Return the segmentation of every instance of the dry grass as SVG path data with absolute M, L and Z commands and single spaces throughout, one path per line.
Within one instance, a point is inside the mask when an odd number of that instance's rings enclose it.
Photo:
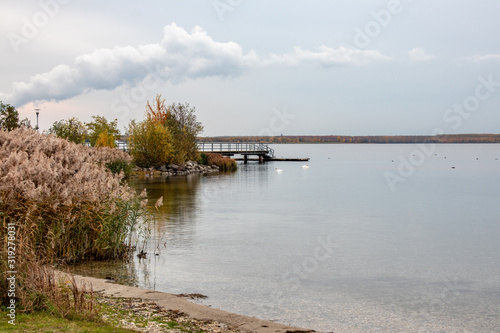
M 22 282 L 18 291 L 19 298 L 23 300 L 23 309 L 26 311 L 49 311 L 63 318 L 67 318 L 73 316 L 83 319 L 93 319 L 97 318 L 98 312 L 98 308 L 94 291 L 90 285 L 84 284 L 78 285 L 74 278 L 68 274 L 65 274 L 57 276 L 51 267 L 32 261 L 26 261 L 22 276 Z
M 73 285 L 71 295 L 59 292 L 51 272 L 43 265 L 54 263 L 67 263 L 90 259 L 113 259 L 125 256 L 132 242 L 132 235 L 140 233 L 140 228 L 147 227 L 147 219 L 141 218 L 144 197 L 137 196 L 134 190 L 121 182 L 123 174 L 115 174 L 106 170 L 106 165 L 115 161 L 130 162 L 130 157 L 125 153 L 110 148 L 91 148 L 69 142 L 51 135 L 47 136 L 26 128 L 21 128 L 8 132 L 0 130 L 0 220 L 3 224 L 1 231 L 0 245 L 2 249 L 0 265 L 2 272 L 7 271 L 7 225 L 16 225 L 16 267 L 19 274 L 17 280 L 20 302 L 25 309 L 36 309 L 49 299 L 61 309 L 70 309 L 92 313 L 83 296 L 83 292 Z M 4 277 L 0 281 L 0 298 L 6 298 L 6 281 Z
M 205 163 L 208 165 L 216 165 L 218 166 L 220 171 L 236 171 L 237 169 L 237 164 L 235 160 L 229 157 L 225 157 L 220 154 L 216 153 L 205 153 L 207 162 Z

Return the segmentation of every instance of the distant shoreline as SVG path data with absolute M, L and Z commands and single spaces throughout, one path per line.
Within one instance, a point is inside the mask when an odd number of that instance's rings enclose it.
M 257 142 L 274 143 L 278 144 L 283 143 L 297 144 L 298 143 L 316 143 L 320 144 L 324 143 L 333 144 L 353 143 L 374 144 L 459 144 L 466 144 L 477 143 L 481 144 L 490 143 L 500 143 L 500 134 L 446 134 L 444 135 L 418 135 L 396 136 L 342 136 L 338 135 L 318 136 L 305 135 L 291 136 L 233 136 L 199 137 L 196 141 L 200 142 Z

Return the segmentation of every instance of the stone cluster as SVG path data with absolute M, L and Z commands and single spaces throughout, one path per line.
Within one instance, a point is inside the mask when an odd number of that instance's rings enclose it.
M 134 174 L 139 177 L 143 172 L 145 177 L 158 176 L 168 177 L 175 176 L 184 176 L 189 174 L 198 173 L 208 173 L 219 172 L 219 167 L 215 165 L 208 166 L 206 165 L 201 165 L 193 161 L 189 161 L 184 164 L 176 165 L 178 164 L 172 164 L 164 165 L 159 168 L 140 168 L 136 167 L 134 170 Z

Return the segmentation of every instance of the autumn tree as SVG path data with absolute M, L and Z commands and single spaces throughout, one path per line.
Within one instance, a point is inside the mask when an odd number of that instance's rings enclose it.
M 109 134 L 107 130 L 105 130 L 99 134 L 96 141 L 95 146 L 96 147 L 108 147 L 112 148 L 116 147 L 115 138 L 113 135 Z
M 153 166 L 157 167 L 163 164 L 174 163 L 180 164 L 190 160 L 198 160 L 198 154 L 196 140 L 197 136 L 203 129 L 202 125 L 196 120 L 195 109 L 186 104 L 175 104 L 167 105 L 161 95 L 157 95 L 153 101 L 146 104 L 145 120 L 138 123 L 132 121 L 129 126 L 128 133 L 129 134 L 128 141 L 130 147 L 130 151 L 138 165 L 144 167 Z
M 172 161 L 173 149 L 172 137 L 169 129 L 160 122 L 147 119 L 138 123 L 133 121 L 129 124 L 128 133 L 128 142 L 130 154 L 133 156 L 135 164 L 140 167 L 159 167 Z
M 117 119 L 109 123 L 105 117 L 101 116 L 92 116 L 93 121 L 89 123 L 84 123 L 88 130 L 88 138 L 90 142 L 91 146 L 95 146 L 100 136 L 101 136 L 101 142 L 105 136 L 107 138 L 112 137 L 113 141 L 119 139 L 120 133 L 117 127 Z M 105 131 L 106 135 L 100 135 Z
M 156 121 L 162 124 L 168 128 L 172 136 L 174 152 L 173 163 L 183 163 L 189 160 L 198 160 L 197 137 L 203 130 L 201 123 L 197 121 L 194 107 L 190 107 L 188 103 L 182 104 L 178 103 L 174 103 L 170 105 L 166 105 L 165 100 L 161 98 L 161 95 L 157 95 L 153 103 L 147 102 L 146 109 L 146 117 L 148 121 Z
M 74 117 L 66 120 L 62 120 L 54 122 L 50 129 L 49 128 L 48 133 L 54 134 L 59 137 L 75 143 L 81 144 L 85 143 L 87 135 L 87 131 L 85 125 L 80 121 Z
M 167 127 L 167 121 L 170 115 L 170 111 L 164 99 L 162 99 L 159 93 L 155 98 L 155 100 L 151 103 L 147 101 L 145 114 L 148 121 L 158 122 Z

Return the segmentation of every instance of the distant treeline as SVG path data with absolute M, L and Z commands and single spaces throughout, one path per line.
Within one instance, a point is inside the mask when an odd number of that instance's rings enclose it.
M 500 134 L 448 134 L 450 135 L 423 136 L 337 136 L 333 135 L 329 136 L 230 136 L 208 137 L 199 137 L 198 142 L 254 142 L 277 143 L 363 143 L 386 144 L 415 143 L 500 143 Z

